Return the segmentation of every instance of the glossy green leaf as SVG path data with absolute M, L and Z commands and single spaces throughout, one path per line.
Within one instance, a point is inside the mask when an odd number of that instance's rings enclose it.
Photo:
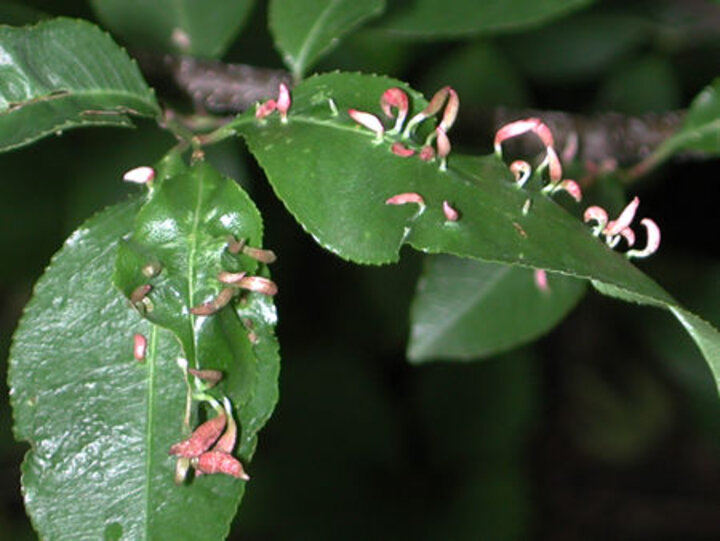
M 684 123 L 678 132 L 668 139 L 662 145 L 655 153 L 669 156 L 680 150 L 696 150 L 715 155 L 720 154 L 720 79 L 716 79 L 712 84 L 707 87 L 693 100 Z
M 415 0 L 382 23 L 382 28 L 402 37 L 431 39 L 454 38 L 471 35 L 515 31 L 542 23 L 590 5 L 593 0 L 484 0 L 480 2 L 473 0 L 447 0 L 439 4 L 436 0 Z
M 96 539 L 114 540 L 127 539 L 225 539 L 245 484 L 226 476 L 207 476 L 178 487 L 173 481 L 175 462 L 168 454 L 169 446 L 179 440 L 187 390 L 177 359 L 181 351 L 175 336 L 141 318 L 111 283 L 119 239 L 130 230 L 141 201 L 137 198 L 110 208 L 85 223 L 68 240 L 37 285 L 15 335 L 10 357 L 9 381 L 17 439 L 31 443 L 22 468 L 22 482 L 27 510 L 41 539 L 61 540 Z M 133 334 L 144 334 L 150 343 L 144 364 L 133 358 Z
M 234 256 L 227 249 L 229 236 L 246 240 L 249 246 L 261 247 L 262 223 L 259 213 L 247 195 L 236 182 L 223 176 L 206 163 L 200 162 L 189 168 L 177 163 L 171 163 L 172 169 L 161 169 L 159 186 L 153 188 L 148 201 L 138 213 L 132 234 L 119 248 L 114 282 L 128 298 L 139 285 L 150 284 L 152 289 L 147 296 L 151 303 L 145 314 L 150 321 L 170 330 L 178 337 L 190 367 L 223 371 L 224 379 L 217 388 L 231 399 L 242 429 L 238 451 L 241 457 L 249 457 L 254 449 L 257 432 L 270 415 L 277 397 L 278 352 L 272 329 L 275 323 L 275 313 L 272 302 L 259 293 L 244 294 L 238 303 L 234 302 L 210 316 L 197 316 L 190 313 L 191 308 L 213 300 L 225 286 L 218 279 L 219 271 L 246 272 L 250 275 L 267 273 L 256 260 L 244 255 Z M 159 265 L 162 270 L 156 276 L 148 277 L 142 270 L 148 264 Z
M 155 0 L 151 2 L 140 0 L 92 0 L 91 4 L 103 24 L 122 37 L 134 48 L 157 52 L 163 52 L 208 57 L 219 57 L 224 53 L 243 26 L 254 4 L 254 0 L 205 0 L 201 2 L 194 0 Z
M 557 274 L 548 275 L 548 290 L 541 291 L 535 283 L 533 271 L 526 268 L 437 255 L 429 260 L 419 282 L 411 311 L 411 334 L 408 346 L 408 359 L 418 362 L 433 360 L 472 360 L 508 349 L 537 338 L 550 330 L 569 313 L 585 292 L 585 282 Z
M 276 45 L 282 54 L 285 63 L 296 79 L 301 78 L 316 60 L 336 45 L 343 36 L 368 19 L 381 13 L 385 6 L 385 0 L 365 0 L 361 2 L 350 0 L 272 0 L 270 6 L 270 28 L 274 36 Z
M 0 152 L 27 144 L 52 133 L 76 127 L 104 125 L 129 126 L 128 113 L 150 116 L 160 113 L 153 93 L 146 85 L 136 65 L 108 35 L 87 22 L 67 19 L 54 19 L 23 28 L 0 27 Z
M 403 84 L 385 77 L 338 73 L 314 77 L 295 87 L 292 107 L 287 124 L 274 115 L 259 122 L 248 112 L 226 127 L 243 135 L 277 193 L 297 220 L 327 249 L 347 259 L 362 263 L 379 264 L 395 261 L 403 243 L 428 253 L 443 253 L 501 263 L 522 265 L 587 279 L 611 295 L 670 309 L 685 324 L 715 370 L 720 373 L 720 357 L 717 350 L 720 336 L 716 330 L 684 311 L 666 292 L 623 257 L 592 236 L 587 227 L 547 197 L 537 192 L 517 189 L 505 164 L 493 156 L 476 158 L 451 153 L 447 172 L 439 169 L 437 162 L 424 162 L 415 156 L 403 159 L 389 150 L 395 138 L 386 134 L 379 143 L 374 133 L 352 121 L 346 112 L 349 107 L 380 115 L 379 98 L 385 89 Z M 413 204 L 395 206 L 384 203 L 388 198 L 403 193 L 417 193 L 425 200 L 425 209 Z M 461 214 L 458 222 L 447 222 L 441 207 L 446 200 Z M 424 106 L 424 101 L 412 93 L 415 111 Z M 529 199 L 532 205 L 527 215 L 521 211 Z

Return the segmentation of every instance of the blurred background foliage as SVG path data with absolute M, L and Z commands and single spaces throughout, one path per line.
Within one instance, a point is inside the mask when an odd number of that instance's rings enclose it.
M 272 269 L 281 289 L 278 301 L 283 362 L 280 405 L 263 434 L 250 472 L 253 478 L 230 538 L 240 540 L 335 539 L 491 540 L 720 539 L 720 404 L 709 370 L 683 331 L 662 311 L 625 305 L 591 293 L 565 321 L 546 337 L 521 349 L 477 362 L 408 365 L 405 359 L 408 308 L 424 258 L 407 250 L 400 265 L 379 268 L 354 266 L 320 250 L 286 213 L 239 141 L 212 150 L 210 160 L 248 189 L 265 216 L 267 243 L 281 257 Z M 641 2 L 602 1 L 546 24 L 509 34 L 427 42 L 399 39 L 373 24 L 353 34 L 317 68 L 390 73 L 428 94 L 447 83 L 459 91 L 465 116 L 500 106 L 551 109 L 582 113 L 610 110 L 630 114 L 682 109 L 717 73 L 720 62 L 720 3 L 666 0 Z M 0 347 L 4 364 L 10 336 L 34 282 L 65 238 L 88 216 L 132 191 L 119 178 L 131 166 L 154 162 L 173 140 L 151 123 L 141 122 L 135 130 L 79 130 L 0 156 Z M 716 202 L 711 196 L 720 165 L 717 160 L 677 160 L 633 184 L 646 212 L 663 225 L 664 243 L 660 253 L 641 267 L 689 307 L 720 326 L 720 246 L 715 235 Z M 0 402 L 0 538 L 18 540 L 35 538 L 23 509 L 18 476 L 24 447 L 13 442 L 7 400 Z M 282 67 L 267 30 L 266 2 L 258 2 L 245 30 L 225 60 Z M 86 2 L 39 0 L 23 3 L 44 13 L 95 19 Z M 463 144 L 477 152 L 490 150 L 491 134 L 469 132 Z M 615 178 L 600 178 L 597 189 L 609 199 L 624 189 Z M 4 5 L 0 15 L 12 24 L 32 14 Z

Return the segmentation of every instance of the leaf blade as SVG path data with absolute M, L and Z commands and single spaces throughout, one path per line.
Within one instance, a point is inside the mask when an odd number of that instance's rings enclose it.
M 201 3 L 190 0 L 157 0 L 153 2 L 147 2 L 140 0 L 92 0 L 91 5 L 103 23 L 135 47 L 160 52 L 216 58 L 223 54 L 244 25 L 255 3 L 254 0 L 206 0 Z
M 27 144 L 60 130 L 84 126 L 131 125 L 126 113 L 155 117 L 160 111 L 153 93 L 147 86 L 136 65 L 105 33 L 85 21 L 65 19 L 53 19 L 23 28 L 0 27 L 0 148 L 1 152 Z
M 533 267 L 592 281 L 614 296 L 668 309 L 682 309 L 671 296 L 624 258 L 591 235 L 587 227 L 541 193 L 517 189 L 505 164 L 493 156 L 476 158 L 452 153 L 447 172 L 414 156 L 406 159 L 392 153 L 393 137 L 386 134 L 379 142 L 374 133 L 355 124 L 346 113 L 336 113 L 351 107 L 379 115 L 378 99 L 385 89 L 395 86 L 407 88 L 403 83 L 389 78 L 338 73 L 309 78 L 293 90 L 293 108 L 286 124 L 271 116 L 261 122 L 246 114 L 228 126 L 242 135 L 268 177 L 277 195 L 305 229 L 325 248 L 348 260 L 368 264 L 382 264 L 396 261 L 403 243 L 428 253 L 444 253 L 491 262 Z M 385 200 L 399 193 L 419 194 L 425 205 L 386 205 Z M 442 201 L 449 201 L 462 215 L 458 222 L 447 222 L 442 209 Z M 710 344 L 720 343 L 718 331 L 705 329 L 705 334 L 691 333 L 694 339 Z M 720 370 L 720 357 L 715 349 L 700 344 L 709 363 Z M 424 107 L 424 100 L 411 92 L 415 110 Z M 532 204 L 529 213 L 521 212 L 529 199 Z M 418 141 L 403 141 L 418 149 Z
M 433 256 L 429 261 L 418 284 L 411 311 L 411 332 L 407 352 L 410 361 L 419 363 L 434 360 L 471 360 L 501 352 L 539 337 L 554 327 L 579 301 L 585 291 L 585 282 L 554 274 L 549 277 L 547 291 L 540 291 L 534 282 L 532 269 L 443 256 Z
M 367 0 L 363 2 L 354 2 L 350 0 L 272 0 L 269 13 L 270 25 L 277 47 L 283 55 L 284 61 L 293 74 L 296 80 L 301 78 L 315 61 L 332 48 L 340 38 L 368 19 L 381 13 L 385 6 L 385 0 Z
M 176 487 L 173 482 L 173 459 L 166 454 L 170 444 L 176 441 L 186 390 L 175 360 L 180 353 L 179 344 L 172 334 L 142 320 L 110 283 L 118 239 L 129 230 L 141 201 L 137 199 L 112 207 L 87 222 L 69 238 L 40 281 L 20 323 L 11 349 L 9 378 L 17 439 L 33 442 L 23 464 L 23 487 L 27 509 L 40 536 L 49 539 L 134 539 L 199 537 L 205 539 L 224 539 L 244 486 L 213 475 L 191 486 Z M 148 336 L 150 344 L 145 364 L 137 363 L 132 357 L 132 336 L 136 331 Z M 216 517 L 214 521 L 197 520 L 202 515 Z

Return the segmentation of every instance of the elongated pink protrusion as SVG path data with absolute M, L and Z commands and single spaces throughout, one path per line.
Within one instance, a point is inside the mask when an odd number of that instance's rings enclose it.
M 142 362 L 145 360 L 147 347 L 147 340 L 145 336 L 138 333 L 134 335 L 134 344 L 133 349 L 134 357 L 137 361 Z
M 211 387 L 215 385 L 221 381 L 223 377 L 223 373 L 219 370 L 207 369 L 200 369 L 188 368 L 188 372 L 194 376 L 204 381 L 210 385 L 207 386 Z
M 444 172 L 447 168 L 447 157 L 451 150 L 451 146 L 450 141 L 442 127 L 438 126 L 435 131 L 437 135 L 437 155 L 440 159 L 440 170 Z
M 506 140 L 533 130 L 542 122 L 537 118 L 529 118 L 512 122 L 503 126 L 496 132 L 494 140 L 494 150 L 497 155 L 502 155 L 502 143 Z
M 133 305 L 140 303 L 152 289 L 152 285 L 148 284 L 142 284 L 134 289 L 131 293 L 129 298 Z
M 556 152 L 553 147 L 546 147 L 546 156 L 545 161 L 547 162 L 548 166 L 549 175 L 551 184 L 556 184 L 561 181 L 562 177 L 562 166 L 559 158 Z
M 272 281 L 266 278 L 259 276 L 246 276 L 234 283 L 234 286 L 251 291 L 271 296 L 277 295 L 278 290 L 277 285 Z
M 537 288 L 542 292 L 548 292 L 549 290 L 547 275 L 546 271 L 543 269 L 534 269 L 534 281 Z
M 215 451 L 230 454 L 233 452 L 236 443 L 237 433 L 237 425 L 230 412 L 227 415 L 227 426 L 225 431 L 212 448 L 212 451 Z
M 624 238 L 626 242 L 628 247 L 632 247 L 634 244 L 636 239 L 634 231 L 629 227 L 624 228 L 619 234 L 622 238 Z
M 552 133 L 549 127 L 544 123 L 540 121 L 535 128 L 532 129 L 533 133 L 535 133 L 540 139 L 543 144 L 546 148 L 554 148 L 554 138 Z
M 435 156 L 435 151 L 433 147 L 429 145 L 425 145 L 427 146 L 422 147 L 418 156 L 422 161 L 428 162 L 433 160 Z
M 289 110 L 291 106 L 291 99 L 289 89 L 285 83 L 280 83 L 279 85 L 278 98 L 276 104 L 277 109 L 280 114 L 281 120 L 283 123 L 287 123 L 287 115 Z
M 221 271 L 218 275 L 218 280 L 226 284 L 235 284 L 245 277 L 247 273 L 245 272 L 238 272 L 234 273 L 226 271 Z
M 450 204 L 447 200 L 443 200 L 443 212 L 447 221 L 450 222 L 457 222 L 459 218 L 459 212 L 454 208 Z
M 516 182 L 519 187 L 523 187 L 524 185 L 530 177 L 532 170 L 530 165 L 527 161 L 517 160 L 512 162 L 509 168 L 511 172 L 515 177 Z
M 154 179 L 155 175 L 155 171 L 152 167 L 146 166 L 140 166 L 126 172 L 123 176 L 123 181 L 139 184 L 150 184 Z
M 218 439 L 225 429 L 227 418 L 225 414 L 221 414 L 199 425 L 187 439 L 175 444 L 171 446 L 169 454 L 189 458 L 197 457 L 209 449 Z
M 566 179 L 559 182 L 552 192 L 560 191 L 564 191 L 570 195 L 577 203 L 581 202 L 582 198 L 582 191 L 579 185 L 576 181 L 570 179 Z
M 268 250 L 259 248 L 251 247 L 246 245 L 241 248 L 242 253 L 260 262 L 268 264 L 275 262 L 277 258 L 276 254 L 272 250 Z
M 408 113 L 409 107 L 409 102 L 407 94 L 401 89 L 397 87 L 391 87 L 384 92 L 381 98 L 381 107 L 385 115 L 391 118 L 396 117 L 392 110 L 394 107 L 397 111 L 397 117 L 395 125 L 391 131 L 393 133 L 397 133 L 401 130 Z
M 631 201 L 623 210 L 617 219 L 609 222 L 602 232 L 607 236 L 610 237 L 614 236 L 618 234 L 632 223 L 639 204 L 639 199 L 636 195 Z
M 229 454 L 216 451 L 209 451 L 199 456 L 194 463 L 196 470 L 205 474 L 223 473 L 247 481 L 251 479 L 244 470 L 243 466 L 236 458 Z
M 643 258 L 653 254 L 658 250 L 661 240 L 661 234 L 658 225 L 651 218 L 643 218 L 640 223 L 646 228 L 647 236 L 647 240 L 646 247 L 641 250 L 629 250 L 625 255 L 629 258 Z
M 424 208 L 425 204 L 424 199 L 418 194 L 414 192 L 407 193 L 401 193 L 389 198 L 385 202 L 385 204 L 390 205 L 401 205 L 411 203 L 417 204 Z
M 359 124 L 367 128 L 375 133 L 377 138 L 381 139 L 384 133 L 384 128 L 379 118 L 372 114 L 354 109 L 349 109 L 348 113 L 353 120 Z
M 396 155 L 404 158 L 413 156 L 415 154 L 415 150 L 408 148 L 400 142 L 395 142 L 391 147 L 391 152 Z
M 591 206 L 586 209 L 584 213 L 583 219 L 585 223 L 593 221 L 597 223 L 593 228 L 593 234 L 597 236 L 605 227 L 608 221 L 608 216 L 606 211 L 602 207 L 596 206 Z
M 274 99 L 270 99 L 263 103 L 256 106 L 255 118 L 259 119 L 264 119 L 277 109 L 277 103 Z
M 457 93 L 452 87 L 446 87 L 448 95 L 447 104 L 445 108 L 441 122 L 439 126 L 446 133 L 451 129 L 457 117 L 459 109 L 459 98 Z

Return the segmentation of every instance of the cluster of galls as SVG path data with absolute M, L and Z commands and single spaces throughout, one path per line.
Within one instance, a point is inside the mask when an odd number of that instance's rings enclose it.
M 250 480 L 242 465 L 232 454 L 237 439 L 237 426 L 233 418 L 229 400 L 225 396 L 223 408 L 211 397 L 204 397 L 218 410 L 218 415 L 197 427 L 187 439 L 172 446 L 169 453 L 178 457 L 175 478 L 177 483 L 183 482 L 190 467 L 194 468 L 197 475 L 221 473 L 245 480 Z M 225 286 L 214 299 L 190 308 L 190 314 L 201 316 L 212 316 L 245 290 L 273 296 L 278 290 L 275 282 L 260 276 L 250 276 L 243 272 L 221 271 L 217 278 Z M 269 264 L 276 260 L 275 254 L 269 250 L 248 246 L 245 241 L 229 236 L 226 249 L 233 254 L 241 253 L 262 263 Z M 180 359 L 186 372 L 192 375 L 203 390 L 211 388 L 222 379 L 223 373 L 217 370 L 187 368 L 185 359 Z M 154 287 L 147 282 L 135 288 L 130 295 L 131 304 L 143 314 L 153 311 L 153 304 L 148 295 Z M 126 181 L 150 186 L 155 178 L 155 170 L 149 166 L 140 166 L 127 172 L 122 179 Z M 265 107 L 265 111 L 279 111 L 284 122 L 289 105 L 289 94 L 285 86 L 281 85 L 280 98 Z M 138 332 L 133 338 L 133 355 L 137 361 L 143 362 L 146 356 L 147 338 Z M 158 261 L 151 261 L 143 266 L 141 272 L 148 280 L 162 273 L 163 265 Z M 251 330 L 248 336 L 253 343 L 258 339 Z
M 497 130 L 494 142 L 494 149 L 497 156 L 502 158 L 502 143 L 507 139 L 527 133 L 533 133 L 539 138 L 545 147 L 545 158 L 538 168 L 542 171 L 547 168 L 550 182 L 542 188 L 543 192 L 551 195 L 563 190 L 579 203 L 582 199 L 581 187 L 573 180 L 562 178 L 562 165 L 555 149 L 553 136 L 547 125 L 537 118 L 529 118 L 510 123 Z M 635 245 L 635 233 L 630 227 L 640 201 L 636 196 L 625 208 L 617 219 L 609 221 L 607 212 L 600 206 L 589 206 L 584 213 L 584 222 L 595 222 L 592 232 L 597 237 L 603 236 L 609 248 L 615 248 L 623 239 L 629 249 Z M 629 250 L 624 254 L 629 258 L 642 258 L 653 254 L 659 247 L 661 235 L 658 225 L 650 218 L 643 218 L 640 223 L 645 227 L 647 236 L 646 247 L 640 250 L 634 249 Z M 526 161 L 517 160 L 510 165 L 510 169 L 515 177 L 517 186 L 522 188 L 530 177 L 532 171 L 530 166 Z M 524 215 L 529 211 L 529 198 L 523 208 Z

